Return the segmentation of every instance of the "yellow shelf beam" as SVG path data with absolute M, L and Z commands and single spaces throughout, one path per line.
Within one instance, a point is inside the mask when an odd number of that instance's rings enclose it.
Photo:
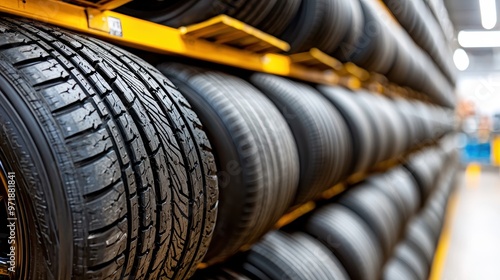
M 1 0 L 0 5 L 0 12 L 28 18 L 48 23 L 109 41 L 115 44 L 164 55 L 182 56 L 248 70 L 284 76 L 318 84 L 341 85 L 354 90 L 365 88 L 380 93 L 393 93 L 421 100 L 421 94 L 406 94 L 408 90 L 381 81 L 377 74 L 371 73 L 351 63 L 344 64 L 317 49 L 312 49 L 308 52 L 290 55 L 283 54 L 291 48 L 287 43 L 228 16 L 221 15 L 201 23 L 177 29 L 117 13 L 111 10 L 127 3 L 132 0 L 105 0 L 94 2 L 83 0 L 75 0 L 68 2 L 57 0 L 31 0 L 27 1 L 9 0 Z
M 97 8 L 90 8 L 55 0 L 32 0 L 23 2 L 15 0 L 3 0 L 0 4 L 0 12 L 16 15 L 48 23 L 104 39 L 119 45 L 130 47 L 160 54 L 182 56 L 255 71 L 290 77 L 321 84 L 336 84 L 339 80 L 339 76 L 333 71 L 327 71 L 294 64 L 289 56 L 270 52 L 263 53 L 242 49 L 224 44 L 215 43 L 205 39 L 197 39 L 190 36 L 197 26 L 178 29 L 169 27 L 110 11 L 103 11 Z M 218 21 L 224 21 L 226 25 L 232 25 L 232 29 L 238 29 L 251 30 L 247 38 L 258 37 L 269 46 L 273 46 L 278 49 L 287 49 L 287 44 L 279 40 L 246 25 L 242 26 L 240 22 L 219 16 Z
M 225 15 L 219 15 L 209 20 L 196 24 L 180 28 L 180 33 L 185 36 L 196 39 L 201 39 L 213 42 L 216 44 L 222 44 L 257 53 L 273 53 L 286 52 L 290 50 L 290 45 L 286 42 L 276 38 L 255 28 L 235 19 Z

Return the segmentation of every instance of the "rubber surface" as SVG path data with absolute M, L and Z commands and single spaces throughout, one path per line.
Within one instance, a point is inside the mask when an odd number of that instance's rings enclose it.
M 90 39 L 39 23 L 16 18 L 0 19 L 0 75 L 9 85 L 2 85 L 1 104 L 11 112 L 2 115 L 0 130 L 3 139 L 0 145 L 2 160 L 9 162 L 22 180 L 18 186 L 19 191 L 29 193 L 26 204 L 36 224 L 35 241 L 30 244 L 33 258 L 25 279 L 32 279 L 40 275 L 62 279 L 119 279 L 124 278 L 143 279 L 147 278 L 184 279 L 190 276 L 205 254 L 212 234 L 217 212 L 217 182 L 215 178 L 216 168 L 209 142 L 198 119 L 186 101 L 167 79 L 151 66 L 132 55 L 116 47 L 95 39 Z M 42 168 L 38 161 L 50 161 Z M 24 142 L 16 142 L 21 136 Z
M 291 131 L 284 118 L 274 104 L 263 94 L 247 82 L 234 76 L 175 63 L 167 63 L 159 66 L 160 70 L 175 83 L 193 106 L 203 123 L 214 148 L 219 169 L 220 202 L 218 220 L 212 242 L 205 261 L 209 263 L 220 262 L 237 252 L 241 246 L 253 243 L 270 229 L 291 205 L 296 194 L 299 178 L 299 160 L 296 145 Z
M 254 74 L 249 80 L 270 98 L 284 116 L 294 135 L 298 147 L 300 162 L 300 179 L 298 192 L 294 204 L 299 204 L 318 197 L 322 192 L 332 187 L 349 174 L 351 167 L 351 162 L 352 147 L 347 127 L 339 112 L 319 93 L 315 89 L 304 84 L 279 77 L 265 74 Z
M 335 202 L 348 208 L 362 218 L 373 232 L 381 246 L 384 256 L 388 257 L 397 241 L 401 226 L 396 207 L 388 197 L 378 190 L 370 185 L 362 183 L 351 188 Z
M 426 262 L 413 247 L 405 242 L 402 242 L 395 250 L 394 254 L 395 258 L 399 260 L 409 267 L 418 280 L 423 280 L 428 279 L 429 266 Z
M 318 241 L 312 237 L 304 233 L 297 232 L 290 234 L 278 231 L 268 233 L 259 243 L 254 245 L 246 257 L 246 261 L 253 265 L 272 279 L 292 279 L 296 280 L 309 279 L 327 280 L 332 279 L 349 279 L 340 263 L 332 253 Z
M 204 1 L 193 0 L 179 1 L 135 0 L 117 9 L 117 11 L 125 14 L 174 27 L 178 27 L 200 22 L 220 14 L 226 14 L 231 15 L 247 1 L 243 0 L 226 0 Z
M 385 265 L 383 273 L 381 279 L 386 280 L 420 280 L 414 273 L 408 265 L 400 260 L 393 258 Z
M 378 145 L 377 138 L 373 137 L 376 134 L 375 127 L 371 125 L 370 119 L 363 107 L 358 104 L 353 93 L 344 88 L 327 86 L 319 86 L 318 89 L 338 110 L 347 124 L 351 137 L 353 153 L 352 156 L 352 165 L 349 170 L 350 174 L 368 169 L 370 167 L 375 163 L 377 155 L 377 150 L 374 148 Z
M 306 222 L 304 226 L 306 232 L 315 237 L 328 247 L 340 261 L 352 280 L 374 280 L 378 278 L 383 260 L 382 248 L 366 223 L 352 211 L 342 206 L 335 204 L 331 204 L 321 208 L 312 215 Z

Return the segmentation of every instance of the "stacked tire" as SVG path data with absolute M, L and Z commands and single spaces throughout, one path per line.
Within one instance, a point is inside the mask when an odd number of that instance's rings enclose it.
M 153 0 L 141 1 L 135 0 L 119 9 L 124 13 L 174 27 L 197 23 L 221 14 L 226 14 L 290 43 L 290 53 L 308 52 L 311 48 L 316 48 L 344 62 L 352 62 L 370 71 L 387 76 L 391 81 L 403 86 L 407 86 L 427 94 L 436 104 L 453 108 L 456 100 L 453 90 L 455 76 L 452 66 L 450 54 L 441 33 L 431 31 L 430 26 L 437 27 L 434 17 L 428 21 L 424 20 L 430 13 L 423 3 L 417 6 L 417 1 L 385 1 L 413 37 L 409 36 L 401 27 L 387 18 L 391 16 L 376 0 L 306 0 L 245 1 L 241 0 L 225 1 L 157 1 Z M 431 33 L 434 39 L 430 41 Z
M 424 155 L 434 155 L 437 151 L 444 164 L 438 167 L 439 174 L 424 174 L 430 178 L 424 183 L 417 181 L 415 175 L 402 165 L 382 174 L 370 177 L 365 181 L 350 187 L 341 195 L 323 203 L 318 209 L 282 229 L 268 233 L 248 251 L 237 255 L 229 261 L 221 265 L 198 271 L 193 279 L 352 279 L 356 280 L 371 279 L 427 279 L 442 226 L 447 199 L 452 189 L 454 176 L 457 166 L 452 152 L 447 152 L 436 147 L 423 151 Z M 420 190 L 430 187 L 421 184 L 433 185 L 432 192 L 428 199 L 421 200 Z M 424 176 L 423 172 L 417 176 Z
M 441 229 L 445 221 L 445 214 L 447 202 L 451 194 L 455 181 L 457 167 L 457 163 L 452 154 L 448 154 L 447 162 L 449 166 L 442 168 L 443 174 L 440 179 L 437 187 L 432 193 L 420 211 L 410 222 L 402 239 L 397 246 L 391 259 L 385 264 L 382 279 L 388 280 L 405 279 L 426 280 L 431 271 L 433 259 L 440 236 Z
M 214 156 L 203 126 L 185 98 L 158 70 L 131 54 L 107 43 L 81 36 L 40 23 L 21 19 L 4 17 L 0 21 L 0 161 L 2 178 L 15 173 L 16 242 L 14 248 L 18 266 L 12 279 L 33 279 L 40 277 L 51 279 L 189 279 L 203 258 L 211 239 L 218 209 L 218 189 Z M 8 184 L 2 180 L 2 194 Z
M 386 173 L 373 176 L 331 201 L 320 203 L 319 209 L 285 229 L 274 231 L 276 223 L 287 212 L 320 196 L 355 173 L 366 172 L 379 162 L 404 156 L 410 149 L 432 143 L 453 129 L 452 110 L 422 102 L 377 95 L 364 90 L 353 91 L 340 87 L 313 85 L 267 74 L 243 73 L 239 76 L 177 63 L 162 63 L 155 68 L 134 55 L 99 40 L 81 36 L 40 23 L 7 17 L 0 19 L 0 164 L 1 199 L 7 191 L 6 177 L 15 173 L 19 245 L 14 248 L 21 264 L 14 277 L 27 280 L 41 274 L 56 279 L 189 279 L 202 262 L 214 266 L 195 277 L 223 279 L 243 278 L 256 279 L 377 279 L 385 262 L 396 252 L 405 255 L 405 246 L 396 244 L 410 219 L 422 205 L 432 205 L 414 224 L 432 223 L 431 235 L 426 237 L 425 258 L 431 256 L 442 214 L 432 211 L 443 205 L 446 194 L 433 195 L 449 153 L 446 144 L 413 155 L 402 165 Z M 342 42 L 358 42 L 362 36 L 363 18 L 362 7 L 357 1 L 297 1 L 282 1 L 147 1 L 140 8 L 135 1 L 125 8 L 138 15 L 166 24 L 180 25 L 220 13 L 227 13 L 278 36 L 289 37 L 295 52 L 318 46 L 326 52 L 340 54 Z M 386 32 L 366 50 L 367 65 L 379 65 L 381 73 L 389 66 L 371 58 L 384 51 L 383 61 L 395 50 L 382 50 L 380 43 L 390 41 L 390 32 Z M 408 240 L 416 244 L 425 234 L 414 225 L 407 229 Z M 6 241 L 1 227 L 0 249 Z M 0 262 L 6 259 L 1 249 Z M 437 197 L 432 204 L 426 198 Z
M 439 127 L 434 121 L 442 110 L 414 101 L 406 105 L 412 110 L 398 110 L 395 100 L 365 92 L 352 92 L 342 88 L 320 86 L 316 88 L 306 84 L 267 74 L 253 74 L 242 77 L 176 63 L 165 63 L 157 66 L 183 93 L 201 120 L 212 146 L 218 168 L 218 177 L 220 189 L 219 213 L 213 239 L 204 262 L 210 265 L 223 262 L 234 255 L 243 248 L 248 248 L 273 228 L 278 219 L 291 209 L 306 202 L 320 198 L 323 193 L 356 172 L 365 171 L 378 162 L 400 156 L 414 145 L 433 140 L 450 130 L 451 124 Z M 409 125 L 420 121 L 421 131 L 416 125 L 413 130 Z M 411 136 L 420 137 L 418 142 L 411 143 Z M 429 113 L 428 118 L 421 114 L 422 109 Z M 384 244 L 388 250 L 390 244 Z

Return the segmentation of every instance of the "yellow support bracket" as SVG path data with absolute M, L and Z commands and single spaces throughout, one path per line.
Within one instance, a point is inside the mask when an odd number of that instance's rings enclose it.
M 355 77 L 361 81 L 364 82 L 370 79 L 370 73 L 367 71 L 359 67 L 353 63 L 352 62 L 348 62 L 344 64 L 344 66 L 343 70 L 345 75 L 351 75 Z
M 339 61 L 316 48 L 313 48 L 308 52 L 293 54 L 290 57 L 293 63 L 314 69 L 319 69 L 336 74 L 337 78 L 336 84 L 340 84 L 356 91 L 362 87 L 361 79 L 366 79 L 366 74 L 367 72 L 351 63 L 343 64 Z
M 290 45 L 283 41 L 261 31 L 240 21 L 225 15 L 220 15 L 201 23 L 192 25 L 185 27 L 181 27 L 180 31 L 182 35 L 198 39 L 204 39 L 219 44 L 224 44 L 249 51 L 259 53 L 272 53 L 285 52 L 290 50 Z
M 290 55 L 292 62 L 298 64 L 313 68 L 325 70 L 332 70 L 341 71 L 343 67 L 342 63 L 336 59 L 328 55 L 316 48 L 314 48 L 307 52 L 295 54 Z
M 276 223 L 275 228 L 280 228 L 294 221 L 300 217 L 310 212 L 316 208 L 316 206 L 315 202 L 311 201 L 310 201 L 299 206 L 283 216 L 280 220 Z

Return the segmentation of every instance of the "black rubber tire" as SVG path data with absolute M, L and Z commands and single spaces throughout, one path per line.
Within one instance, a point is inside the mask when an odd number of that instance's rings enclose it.
M 361 106 L 355 101 L 354 93 L 344 88 L 327 86 L 319 86 L 318 89 L 337 109 L 341 114 L 347 125 L 351 136 L 353 153 L 352 165 L 348 173 L 353 173 L 367 170 L 370 167 L 376 162 L 377 152 L 376 148 L 378 144 L 376 137 L 372 136 L 376 134 L 375 127 L 371 125 L 371 122 L 369 117 Z
M 324 191 L 338 183 L 347 176 L 351 166 L 350 162 L 352 151 L 351 141 L 347 126 L 338 111 L 319 93 L 313 88 L 306 85 L 279 77 L 265 74 L 254 74 L 250 79 L 252 83 L 271 99 L 284 116 L 294 135 L 298 148 L 300 163 L 300 179 L 295 204 L 300 204 L 317 197 Z
M 422 204 L 426 201 L 436 184 L 436 172 L 439 170 L 433 170 L 432 162 L 429 158 L 429 154 L 433 151 L 428 149 L 411 156 L 408 161 L 404 163 L 404 167 L 412 174 L 419 188 Z
M 345 280 L 349 279 L 344 269 L 334 255 L 322 244 L 312 237 L 304 233 L 297 232 L 290 234 L 278 231 L 268 233 L 259 243 L 253 246 L 246 256 L 246 261 L 264 273 L 271 279 L 275 280 L 286 279 L 295 280 L 310 279 L 327 280 L 334 279 Z
M 388 179 L 388 182 L 393 185 L 394 190 L 398 191 L 403 199 L 406 210 L 406 212 L 410 215 L 406 218 L 409 218 L 415 214 L 416 214 L 422 204 L 421 194 L 419 193 L 419 189 L 413 177 L 405 168 L 399 166 L 392 169 L 385 173 Z
M 343 62 L 347 62 L 347 59 L 350 57 L 351 53 L 355 47 L 355 44 L 360 40 L 363 35 L 364 31 L 364 16 L 359 1 L 345 1 L 351 6 L 350 9 L 352 11 L 350 24 L 348 25 L 349 31 L 347 32 L 337 48 L 334 53 L 330 54 Z
M 417 252 L 422 256 L 425 261 L 426 267 L 430 267 L 432 263 L 435 251 L 435 244 L 433 240 L 432 235 L 428 228 L 423 224 L 419 222 L 415 219 L 410 222 L 407 229 L 406 239 L 409 245 Z
M 378 148 L 384 152 L 380 160 L 386 160 L 391 158 L 398 153 L 397 150 L 400 149 L 400 143 L 398 143 L 399 137 L 397 136 L 398 132 L 397 124 L 394 123 L 398 121 L 391 118 L 395 117 L 391 114 L 391 109 L 390 104 L 387 104 L 384 97 L 378 96 L 372 93 L 366 92 L 358 92 L 358 97 L 364 100 L 367 106 L 371 106 L 376 112 L 376 123 L 380 130 L 379 131 L 382 138 L 380 143 L 382 143 Z
M 433 244 L 437 245 L 438 241 L 440 237 L 441 231 L 443 224 L 443 220 L 441 214 L 435 211 L 427 205 L 426 206 L 422 211 L 421 210 L 420 217 L 427 226 L 431 233 L 432 237 Z
M 375 235 L 381 246 L 385 258 L 388 258 L 399 236 L 402 225 L 398 216 L 398 211 L 390 199 L 380 191 L 368 184 L 362 184 L 352 187 L 340 197 L 335 202 L 348 208 L 362 218 L 364 222 L 368 225 Z
M 346 61 L 351 61 L 368 70 L 377 72 L 381 74 L 386 74 L 392 66 L 396 58 L 395 54 L 397 46 L 394 42 L 394 37 L 385 24 L 381 22 L 381 17 L 376 14 L 378 12 L 373 10 L 373 4 L 368 1 L 359 1 L 364 18 L 364 23 L 362 35 L 348 48 L 344 48 L 344 57 L 340 57 L 341 60 Z
M 390 155 L 390 158 L 394 158 L 401 155 L 408 150 L 408 144 L 411 140 L 409 133 L 410 134 L 408 125 L 405 119 L 399 114 L 396 103 L 390 99 L 384 96 L 376 95 L 380 100 L 381 105 L 384 109 L 389 115 L 389 119 L 391 124 L 394 131 L 395 138 L 394 139 L 394 146 Z
M 385 266 L 382 275 L 381 279 L 384 280 L 420 280 L 411 269 L 407 264 L 396 258 L 392 258 Z
M 373 105 L 372 93 L 364 91 L 356 91 L 353 96 L 358 103 L 369 116 L 371 124 L 374 128 L 373 130 L 375 133 L 371 137 L 371 139 L 375 138 L 378 140 L 374 140 L 378 145 L 375 150 L 377 154 L 374 164 L 388 159 L 392 145 L 390 145 L 393 140 L 388 127 L 388 115 L 382 111 L 379 107 Z
M 147 1 L 141 0 L 137 0 L 117 9 L 117 11 L 130 15 L 173 27 L 179 27 L 201 22 L 218 15 L 225 14 L 244 22 L 265 32 L 276 36 L 282 34 L 298 12 L 302 0 L 271 0 L 267 1 L 253 0 L 228 0 L 206 1 L 191 0 L 185 1 L 160 1 L 152 0 L 148 2 L 162 2 L 159 4 L 147 5 Z
M 211 238 L 217 211 L 217 182 L 214 177 L 216 168 L 210 145 L 198 119 L 186 101 L 167 79 L 151 66 L 130 54 L 102 41 L 87 38 L 40 23 L 21 19 L 4 18 L 0 21 L 0 161 L 17 176 L 18 208 L 22 212 L 27 236 L 22 245 L 28 252 L 22 255 L 27 258 L 19 269 L 22 279 L 46 278 L 53 279 L 157 279 L 184 279 L 190 276 L 205 254 Z
M 255 25 L 255 27 L 265 32 L 275 36 L 278 36 L 283 33 L 299 11 L 300 5 L 304 0 L 277 0 L 275 4 L 271 8 L 264 18 L 259 24 Z M 264 3 L 268 2 L 268 6 L 271 1 L 267 1 L 255 0 L 255 1 Z M 243 18 L 239 18 L 246 22 L 247 20 Z
M 415 146 L 418 142 L 417 136 L 418 132 L 418 128 L 416 122 L 412 113 L 412 109 L 407 100 L 401 97 L 395 97 L 391 100 L 397 112 L 404 123 L 406 130 L 406 135 L 407 139 L 404 147 L 405 152 L 409 150 Z
M 317 211 L 304 223 L 305 231 L 315 237 L 328 247 L 340 261 L 352 280 L 373 280 L 378 279 L 383 259 L 382 248 L 366 223 L 352 211 L 345 207 L 337 204 L 331 204 L 321 208 Z
M 428 279 L 429 267 L 425 260 L 415 250 L 412 246 L 405 242 L 403 242 L 397 246 L 394 251 L 394 257 L 399 260 L 406 265 L 411 270 L 418 280 L 424 280 Z
M 350 17 L 352 12 L 350 9 L 352 6 L 346 5 L 345 2 L 350 0 L 302 0 L 297 14 L 282 34 L 278 35 L 278 37 L 288 42 L 291 46 L 290 52 L 293 53 L 309 51 L 313 47 L 321 50 L 326 53 L 332 53 L 337 49 L 341 41 L 345 36 L 348 31 L 349 27 L 346 23 L 346 18 Z
M 218 219 L 213 239 L 205 260 L 209 263 L 220 262 L 237 252 L 242 245 L 254 243 L 272 227 L 291 205 L 296 194 L 299 178 L 299 162 L 297 148 L 291 131 L 284 118 L 274 104 L 263 94 L 244 80 L 226 74 L 204 70 L 180 64 L 169 63 L 160 65 L 159 69 L 176 84 L 192 105 L 205 127 L 214 149 L 219 171 L 220 198 Z
M 375 175 L 368 178 L 363 182 L 368 184 L 384 193 L 394 204 L 398 210 L 399 215 L 398 216 L 401 223 L 402 224 L 406 223 L 410 214 L 406 205 L 405 200 L 403 194 L 400 193 L 399 189 L 395 188 L 395 185 L 391 183 L 390 179 L 384 173 L 379 175 Z
M 248 1 L 244 0 L 226 0 L 204 1 L 195 0 L 179 1 L 135 0 L 117 9 L 116 11 L 129 15 L 162 24 L 174 27 L 178 27 L 200 22 L 220 14 L 225 14 L 232 15 Z M 153 2 L 160 2 L 158 5 Z

